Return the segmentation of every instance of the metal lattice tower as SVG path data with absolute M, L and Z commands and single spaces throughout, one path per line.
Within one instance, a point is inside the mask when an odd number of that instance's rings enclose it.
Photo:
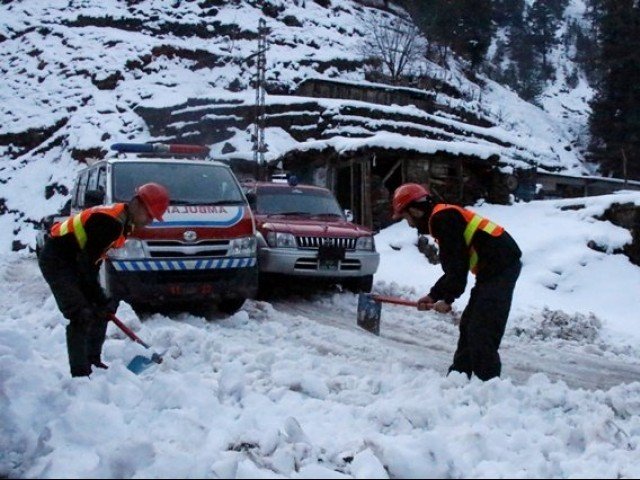
M 265 139 L 265 94 L 266 72 L 267 29 L 265 19 L 259 19 L 258 36 L 258 51 L 253 55 L 257 56 L 255 83 L 256 92 L 254 132 L 252 137 L 253 143 L 253 158 L 256 165 L 258 179 L 263 180 L 265 175 L 264 154 L 266 150 Z

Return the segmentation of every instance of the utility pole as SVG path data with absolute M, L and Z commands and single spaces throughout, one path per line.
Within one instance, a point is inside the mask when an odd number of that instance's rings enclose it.
M 265 99 L 266 67 L 267 33 L 266 21 L 262 18 L 259 20 L 258 35 L 258 50 L 253 56 L 257 56 L 255 82 L 255 108 L 254 131 L 252 136 L 253 144 L 253 159 L 256 164 L 257 180 L 265 180 L 266 173 L 264 162 L 264 154 L 266 150 L 265 139 Z

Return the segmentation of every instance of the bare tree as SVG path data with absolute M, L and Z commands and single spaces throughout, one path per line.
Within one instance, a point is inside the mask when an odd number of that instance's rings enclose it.
M 384 73 L 388 74 L 393 82 L 397 82 L 399 78 L 419 59 L 421 50 L 419 30 L 413 23 L 396 16 L 376 16 L 370 15 L 366 27 L 367 32 L 361 46 L 361 53 L 374 65 L 378 64 L 382 66 Z

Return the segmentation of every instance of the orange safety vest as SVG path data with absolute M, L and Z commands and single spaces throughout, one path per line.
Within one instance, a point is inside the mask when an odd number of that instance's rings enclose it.
M 431 223 L 434 215 L 439 212 L 446 209 L 454 209 L 461 213 L 467 224 L 464 233 L 465 243 L 469 249 L 470 259 L 469 268 L 473 275 L 477 273 L 478 256 L 475 248 L 471 245 L 474 235 L 477 230 L 481 230 L 495 237 L 502 235 L 504 228 L 477 214 L 471 211 L 455 205 L 445 204 L 437 204 L 434 208 L 429 220 L 429 228 L 432 232 Z
M 96 213 L 107 214 L 121 223 L 123 227 L 122 233 L 109 247 L 119 248 L 123 246 L 125 242 L 124 229 L 126 218 L 125 203 L 119 203 L 112 206 L 98 206 L 86 209 L 75 215 L 70 217 L 64 221 L 56 223 L 51 227 L 50 231 L 51 237 L 61 237 L 65 235 L 73 233 L 81 249 L 84 249 L 87 242 L 87 235 L 84 226 L 90 217 Z

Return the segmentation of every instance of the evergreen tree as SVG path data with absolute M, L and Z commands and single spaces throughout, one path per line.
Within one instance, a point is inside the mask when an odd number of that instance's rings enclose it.
M 485 0 L 407 0 L 403 4 L 421 30 L 430 42 L 438 43 L 446 49 L 450 48 L 459 55 L 470 60 L 473 69 L 479 66 L 483 59 L 490 44 L 494 31 L 492 2 Z
M 558 45 L 558 40 L 556 35 L 567 1 L 565 0 L 536 0 L 533 4 L 528 14 L 529 37 L 533 51 L 538 55 L 541 63 L 540 68 L 544 79 L 548 79 L 551 75 L 550 66 L 548 62 L 548 55 L 554 46 Z
M 521 24 L 525 7 L 525 0 L 492 0 L 492 4 L 493 20 L 497 27 L 504 27 L 508 28 L 517 26 Z
M 509 39 L 509 49 L 511 61 L 513 62 L 515 74 L 514 84 L 510 85 L 525 100 L 534 102 L 536 98 L 542 91 L 543 85 L 540 79 L 540 64 L 537 60 L 537 56 L 533 54 L 530 46 L 531 40 L 531 34 L 528 23 L 523 20 L 520 24 L 516 24 L 512 27 Z
M 459 52 L 468 57 L 471 63 L 471 68 L 476 69 L 483 61 L 491 42 L 495 29 L 494 25 L 492 21 L 493 15 L 492 1 L 482 0 L 460 0 L 460 10 L 462 14 L 460 18 L 459 34 L 460 38 L 459 42 L 460 44 Z
M 494 0 L 494 22 L 502 27 L 508 39 L 504 58 L 492 58 L 493 65 L 508 65 L 505 71 L 489 68 L 493 77 L 506 83 L 524 99 L 534 102 L 542 92 L 546 81 L 552 78 L 555 73 L 555 67 L 549 60 L 549 55 L 561 40 L 557 36 L 557 31 L 564 13 L 568 4 L 568 0 L 536 0 L 528 6 L 523 0 Z
M 637 81 L 640 77 L 640 7 L 635 0 L 601 0 L 597 7 L 602 8 L 603 14 L 599 30 L 600 58 L 603 74 L 601 83 L 597 87 L 596 94 L 592 106 L 590 125 L 593 141 L 590 148 L 591 158 L 600 164 L 604 173 L 620 177 L 624 176 L 624 159 L 629 163 L 626 165 L 628 178 L 640 179 L 640 101 L 640 85 Z

